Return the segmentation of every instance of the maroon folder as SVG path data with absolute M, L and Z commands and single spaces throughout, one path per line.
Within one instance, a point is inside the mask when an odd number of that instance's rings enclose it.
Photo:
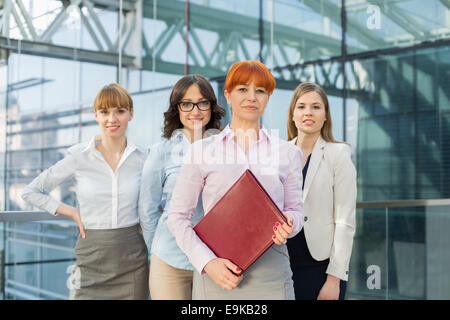
M 228 259 L 244 271 L 266 251 L 273 243 L 272 237 L 274 233 L 273 228 L 277 223 L 286 222 L 285 217 L 252 173 L 247 169 L 242 175 L 194 228 L 199 237 L 218 257 Z

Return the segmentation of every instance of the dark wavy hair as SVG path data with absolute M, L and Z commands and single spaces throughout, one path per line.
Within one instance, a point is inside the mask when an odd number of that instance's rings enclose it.
M 181 78 L 173 87 L 170 97 L 170 105 L 168 109 L 164 114 L 164 128 L 162 137 L 170 139 L 175 130 L 183 128 L 183 124 L 181 123 L 179 115 L 178 104 L 184 96 L 186 92 L 193 84 L 197 85 L 203 97 L 211 102 L 211 117 L 204 130 L 213 129 L 221 130 L 221 120 L 225 113 L 225 109 L 218 104 L 216 96 L 212 87 L 208 80 L 199 74 L 194 74 L 192 75 L 187 75 Z

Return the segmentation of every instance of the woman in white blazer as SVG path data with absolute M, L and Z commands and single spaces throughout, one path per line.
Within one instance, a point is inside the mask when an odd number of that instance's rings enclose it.
M 356 171 L 351 159 L 351 152 L 348 144 L 336 141 L 332 134 L 332 123 L 329 105 L 326 93 L 319 85 L 312 83 L 302 83 L 296 89 L 291 100 L 287 122 L 288 139 L 302 150 L 304 221 L 304 225 L 302 230 L 296 237 L 289 239 L 287 243 L 293 274 L 295 294 L 297 300 L 329 299 L 344 299 L 348 277 L 348 270 L 355 228 L 356 186 Z

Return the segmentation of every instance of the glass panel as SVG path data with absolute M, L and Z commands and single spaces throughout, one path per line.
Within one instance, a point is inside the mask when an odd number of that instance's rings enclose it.
M 154 1 L 144 1 L 143 37 L 143 67 L 148 70 L 174 74 L 199 73 L 207 77 L 214 77 L 223 76 L 234 62 L 242 60 L 258 59 L 260 50 L 258 29 L 259 23 L 259 0 L 254 0 L 242 2 L 238 0 L 228 1 L 217 0 L 203 1 L 196 1 L 189 4 L 189 35 L 186 39 L 186 23 L 185 19 L 186 5 L 184 1 L 158 1 L 156 7 Z M 185 68 L 186 60 L 189 67 Z
M 346 297 L 346 299 L 386 299 L 388 290 L 387 255 L 386 212 L 386 208 L 378 208 L 374 209 L 357 209 L 356 218 L 356 227 L 351 259 L 349 269 L 349 276 Z
M 450 227 L 450 206 L 429 206 L 424 208 L 423 213 L 416 213 L 417 219 L 415 226 L 424 230 L 418 235 L 413 234 L 413 246 L 416 242 L 418 247 L 423 246 L 424 253 L 423 254 L 424 262 L 418 265 L 422 270 L 410 264 L 408 272 L 407 277 L 402 283 L 406 285 L 406 289 L 415 288 L 414 294 L 422 292 L 417 290 L 411 277 L 418 273 L 423 271 L 425 275 L 423 292 L 425 293 L 425 298 L 430 300 L 439 299 L 450 300 L 450 276 L 447 271 L 450 263 L 450 259 L 448 253 L 448 249 L 450 245 L 450 234 L 448 231 Z M 420 252 L 412 256 L 416 262 Z M 425 243 L 420 243 L 421 239 Z M 420 226 L 421 221 L 424 225 Z
M 279 134 L 279 137 L 283 139 L 287 139 L 287 117 L 289 109 L 289 105 L 295 88 L 291 90 L 281 89 L 276 89 L 270 98 L 262 119 L 262 124 L 267 128 L 277 130 L 279 131 L 273 131 L 273 134 Z M 333 123 L 333 134 L 336 140 L 343 140 L 343 126 L 342 99 L 334 96 L 328 96 L 330 106 L 330 110 Z
M 448 54 L 448 47 L 417 50 L 415 53 L 407 53 L 353 61 L 354 70 L 359 70 L 360 78 L 350 83 L 356 90 L 350 87 L 349 93 L 354 99 L 351 103 L 357 108 L 358 124 L 357 134 L 358 138 L 357 155 L 358 187 L 360 191 L 359 200 L 368 201 L 395 199 L 431 199 L 449 196 L 448 188 L 443 188 L 444 176 L 448 175 L 448 167 L 442 166 L 449 149 L 441 135 L 445 135 L 446 117 L 444 112 L 449 106 L 444 94 L 438 95 L 447 87 L 447 81 L 438 81 L 442 66 L 439 56 Z
M 4 294 L 5 276 L 5 264 L 4 266 L 5 258 L 5 241 L 6 237 L 5 232 L 5 223 L 1 222 L 0 223 L 0 300 L 4 300 L 5 298 Z
M 7 51 L 3 49 L 0 49 L 0 169 L 0 210 L 4 210 L 6 205 L 5 200 L 5 158 L 6 146 L 7 124 L 7 106 L 8 84 L 9 84 L 8 80 Z
M 5 291 L 7 299 L 68 299 L 68 289 L 66 283 L 68 276 L 67 270 L 68 266 L 74 263 L 73 251 L 78 235 L 78 229 L 75 223 L 68 221 L 48 222 L 6 223 L 6 233 L 7 239 L 5 255 L 6 275 Z
M 266 22 L 264 25 L 264 41 L 265 49 L 263 61 L 270 67 L 286 66 L 313 60 L 324 59 L 341 54 L 341 41 L 342 35 L 340 10 L 341 12 L 341 0 L 335 0 L 287 1 L 283 0 L 265 0 L 263 3 L 263 18 Z
M 169 105 L 169 99 L 171 91 L 171 88 L 147 93 L 133 96 L 133 99 L 135 107 L 135 115 L 128 128 L 128 137 L 135 143 L 145 147 L 160 141 L 164 124 L 164 118 L 163 114 L 167 109 Z
M 450 299 L 450 278 L 446 272 L 449 261 L 447 251 L 450 244 L 450 237 L 447 231 L 450 225 L 450 206 L 428 206 L 424 207 L 396 208 L 362 209 L 357 210 L 356 230 L 353 247 L 348 286 L 347 299 L 431 299 Z
M 42 73 L 42 57 L 29 55 L 12 53 L 9 57 L 8 62 L 9 67 L 8 78 L 9 87 L 8 108 L 8 116 L 14 118 L 20 113 L 33 112 L 33 111 L 42 110 L 43 105 L 42 104 L 43 99 L 41 86 L 44 80 Z
M 352 53 L 387 48 L 412 45 L 426 41 L 431 41 L 446 38 L 450 29 L 449 7 L 444 1 L 434 0 L 427 1 L 415 0 L 402 1 L 392 0 L 366 0 L 364 1 L 346 1 L 347 52 Z
M 264 114 L 262 118 L 262 125 L 268 129 L 269 134 L 277 135 L 282 139 L 287 139 L 287 129 L 286 125 L 287 121 L 287 117 L 289 109 L 289 103 L 292 96 L 292 91 L 290 90 L 276 89 L 271 96 L 265 110 Z
M 434 216 L 425 215 L 425 208 L 420 207 L 418 208 L 389 208 L 389 215 L 388 235 L 387 239 L 389 254 L 389 294 L 388 299 L 425 299 L 425 283 L 426 279 L 425 274 L 426 257 L 425 236 L 426 221 Z

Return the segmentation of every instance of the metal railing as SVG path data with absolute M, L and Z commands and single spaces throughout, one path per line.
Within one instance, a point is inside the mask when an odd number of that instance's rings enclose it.
M 445 206 L 450 205 L 450 199 L 422 199 L 418 200 L 396 200 L 386 201 L 358 202 L 356 206 L 357 209 L 380 208 L 418 207 L 441 206 Z M 0 222 L 20 222 L 43 221 L 66 220 L 71 220 L 63 215 L 52 215 L 44 211 L 0 211 Z
M 383 208 L 416 207 L 440 206 L 450 205 L 450 199 L 422 199 L 418 200 L 400 200 L 384 201 L 362 202 L 357 203 L 357 209 L 379 208 Z M 0 220 L 1 222 L 1 217 Z
M 411 248 L 419 249 L 419 253 L 408 258 L 418 259 L 425 269 L 420 280 L 426 285 L 422 296 L 428 298 L 430 294 L 427 288 L 430 275 L 434 276 L 441 273 L 441 266 L 446 265 L 446 260 L 441 258 L 438 263 L 438 271 L 434 270 L 432 274 L 428 269 L 427 255 L 434 250 L 433 244 L 428 244 L 429 239 L 420 239 L 415 235 L 416 229 L 408 229 L 413 225 L 421 225 L 421 217 L 427 217 L 426 224 L 431 224 L 439 228 L 435 230 L 442 235 L 450 220 L 450 199 L 423 199 L 419 200 L 406 200 L 363 202 L 357 203 L 357 223 L 363 222 L 366 229 L 356 230 L 360 232 L 355 238 L 355 243 L 359 242 L 358 247 L 353 249 L 352 258 L 356 260 L 350 275 L 353 279 L 354 288 L 346 290 L 351 299 L 404 299 L 405 285 L 404 270 L 395 265 L 395 260 L 400 253 L 411 252 Z M 29 261 L 23 261 L 19 258 L 14 261 L 6 261 L 5 249 L 7 242 L 11 240 L 8 236 L 9 231 L 31 243 L 35 242 L 26 239 L 34 235 L 54 240 L 64 234 L 64 230 L 53 233 L 43 230 L 38 234 L 34 228 L 21 230 L 21 223 L 34 222 L 48 224 L 71 224 L 73 236 L 76 237 L 77 227 L 73 221 L 64 216 L 58 215 L 53 215 L 43 211 L 0 211 L 0 232 L 3 238 L 3 249 L 0 242 L 0 288 L 3 292 L 3 300 L 6 293 L 20 297 L 19 291 L 25 288 L 13 280 L 5 278 L 5 269 L 31 265 L 39 265 L 74 261 L 76 259 L 62 256 L 57 259 L 33 259 Z M 368 278 L 367 266 L 379 264 L 383 274 L 382 278 L 383 286 L 380 290 L 368 290 L 365 283 Z M 58 299 L 62 297 L 58 292 L 54 294 L 38 287 L 34 289 L 28 286 L 24 298 L 27 294 L 50 299 Z M 439 297 L 446 299 L 450 296 L 450 277 L 440 278 L 449 288 L 444 290 Z M 408 219 L 406 225 L 400 225 L 395 221 L 400 215 L 402 219 Z M 438 250 L 445 250 L 446 241 Z M 399 228 L 406 233 L 397 234 Z M 403 280 L 403 288 L 399 285 Z M 435 282 L 430 284 L 435 287 Z
M 65 216 L 59 215 L 52 215 L 47 212 L 43 211 L 0 211 L 0 222 L 24 222 L 41 221 L 64 220 L 71 220 Z

